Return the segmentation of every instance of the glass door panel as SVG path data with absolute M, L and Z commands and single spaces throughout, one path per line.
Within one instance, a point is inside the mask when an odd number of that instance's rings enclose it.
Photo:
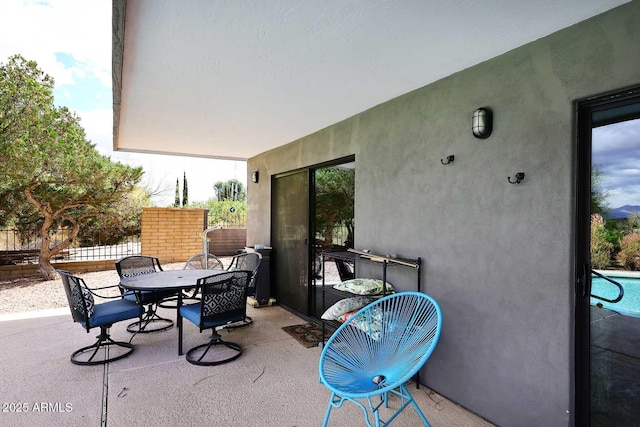
M 272 287 L 276 301 L 302 314 L 308 314 L 309 308 L 309 276 L 308 272 L 309 258 L 309 171 L 305 170 L 274 178 L 272 189 L 272 237 L 274 273 L 274 281 Z
M 591 98 L 577 103 L 578 129 L 576 207 L 576 342 L 575 379 L 576 410 L 574 420 L 576 426 L 596 426 L 600 427 L 640 425 L 640 87 Z
M 590 309 L 590 370 L 591 426 L 625 426 L 640 425 L 640 203 L 640 119 L 635 119 L 592 128 L 591 265 L 597 272 L 591 274 Z

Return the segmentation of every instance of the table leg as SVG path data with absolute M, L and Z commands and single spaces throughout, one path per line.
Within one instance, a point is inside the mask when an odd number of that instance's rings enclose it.
M 177 316 L 176 321 L 177 319 L 178 335 L 178 351 L 179 355 L 183 355 L 182 340 L 182 336 L 183 332 L 182 327 L 182 318 L 180 310 L 182 303 L 182 291 L 181 289 L 178 293 L 177 312 Z

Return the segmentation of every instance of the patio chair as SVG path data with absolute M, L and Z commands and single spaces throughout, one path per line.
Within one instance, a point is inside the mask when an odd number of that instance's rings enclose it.
M 161 317 L 157 313 L 158 306 L 164 300 L 177 295 L 177 291 L 144 291 L 136 292 L 122 290 L 124 298 L 130 301 L 135 301 L 146 307 L 144 316 L 137 322 L 132 323 L 126 327 L 128 332 L 135 333 L 147 333 L 164 331 L 170 329 L 174 323 L 172 320 Z M 120 278 L 130 277 L 138 275 L 152 273 L 163 270 L 158 258 L 150 256 L 144 256 L 127 256 L 116 261 L 115 266 L 118 274 Z
M 121 296 L 109 297 L 99 295 L 94 291 L 116 287 L 112 286 L 90 289 L 82 278 L 74 276 L 69 272 L 64 270 L 56 270 L 61 277 L 74 323 L 78 321 L 86 330 L 88 334 L 91 328 L 100 327 L 100 332 L 95 343 L 89 346 L 83 347 L 71 354 L 70 359 L 72 363 L 79 365 L 94 365 L 103 364 L 121 359 L 129 355 L 134 351 L 134 347 L 131 343 L 116 341 L 110 338 L 109 329 L 113 323 L 135 318 L 141 318 L 143 310 L 139 304 L 125 299 Z M 105 298 L 114 298 L 114 300 L 99 304 L 95 304 L 94 296 Z
M 181 316 L 199 327 L 201 333 L 205 329 L 212 329 L 212 336 L 208 343 L 199 345 L 190 349 L 185 355 L 188 362 L 197 365 L 217 365 L 229 362 L 238 358 L 242 353 L 242 347 L 236 343 L 224 341 L 218 332 L 218 328 L 222 328 L 231 323 L 242 321 L 246 316 L 247 289 L 252 275 L 252 271 L 237 270 L 233 271 L 215 274 L 198 280 L 198 286 L 201 291 L 201 302 L 194 304 L 184 305 L 179 308 Z
M 225 270 L 222 260 L 213 254 L 207 254 L 206 261 L 205 260 L 205 255 L 201 253 L 189 258 L 185 263 L 183 269 L 202 269 L 221 270 Z M 195 286 L 194 288 L 184 289 L 182 298 L 188 300 L 199 300 L 198 296 L 199 289 Z M 177 308 L 177 304 L 166 304 L 169 302 L 177 301 L 177 296 L 163 300 L 164 301 L 159 305 L 164 308 Z
M 330 390 L 331 394 L 323 425 L 327 425 L 332 408 L 339 408 L 347 400 L 362 408 L 367 425 L 371 426 L 369 414 L 373 414 L 376 426 L 389 424 L 411 403 L 425 425 L 430 425 L 404 384 L 415 375 L 431 355 L 438 341 L 441 331 L 442 317 L 439 305 L 427 294 L 416 292 L 400 292 L 380 299 L 364 307 L 348 319 L 328 340 L 320 356 L 319 365 L 320 382 Z M 399 407 L 387 421 L 381 421 L 379 411 L 381 405 L 389 406 L 389 392 L 400 397 Z
M 185 263 L 184 269 L 212 269 L 225 270 L 222 260 L 215 255 L 211 254 L 207 254 L 205 263 L 205 254 L 200 253 L 189 258 Z
M 237 254 L 232 257 L 230 264 L 227 268 L 228 271 L 239 270 L 245 270 L 252 271 L 252 275 L 251 282 L 248 289 L 248 295 L 251 296 L 255 294 L 255 279 L 261 262 L 262 256 L 259 252 L 247 252 L 245 253 Z
M 230 264 L 227 268 L 227 271 L 242 270 L 251 271 L 252 275 L 248 286 L 247 293 L 248 296 L 255 296 L 256 290 L 256 279 L 262 258 L 261 254 L 257 252 L 249 252 L 238 254 L 232 257 Z M 240 323 L 228 326 L 228 328 L 247 326 L 254 322 L 250 316 L 246 316 Z

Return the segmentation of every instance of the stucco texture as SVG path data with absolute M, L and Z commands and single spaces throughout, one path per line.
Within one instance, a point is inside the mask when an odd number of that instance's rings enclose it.
M 260 169 L 262 183 L 249 186 L 249 210 L 248 243 L 269 243 L 270 197 L 269 176 L 356 154 L 355 247 L 423 259 L 422 289 L 440 302 L 444 316 L 442 337 L 422 376 L 428 386 L 500 426 L 569 426 L 572 407 L 574 213 L 575 197 L 575 125 L 574 104 L 576 100 L 640 83 L 640 2 L 632 2 L 380 105 L 302 139 L 249 160 L 249 172 Z M 475 139 L 471 132 L 471 115 L 479 106 L 492 108 L 494 116 L 493 134 L 486 140 Z M 410 277 L 398 276 L 393 283 L 402 290 L 414 287 Z M 527 175 L 521 184 L 513 185 L 506 181 L 520 171 Z M 452 153 L 456 161 L 446 166 L 439 161 Z

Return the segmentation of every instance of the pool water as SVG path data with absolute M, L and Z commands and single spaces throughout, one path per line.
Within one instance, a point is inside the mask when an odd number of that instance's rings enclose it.
M 622 285 L 624 289 L 624 295 L 621 301 L 617 303 L 611 303 L 590 297 L 590 305 L 601 305 L 605 308 L 619 313 L 625 315 L 640 318 L 640 277 L 618 277 L 606 274 L 606 272 L 601 272 L 606 276 L 616 281 Z M 591 294 L 610 299 L 614 299 L 618 297 L 619 293 L 618 287 L 602 278 L 596 276 L 592 276 L 592 289 Z

